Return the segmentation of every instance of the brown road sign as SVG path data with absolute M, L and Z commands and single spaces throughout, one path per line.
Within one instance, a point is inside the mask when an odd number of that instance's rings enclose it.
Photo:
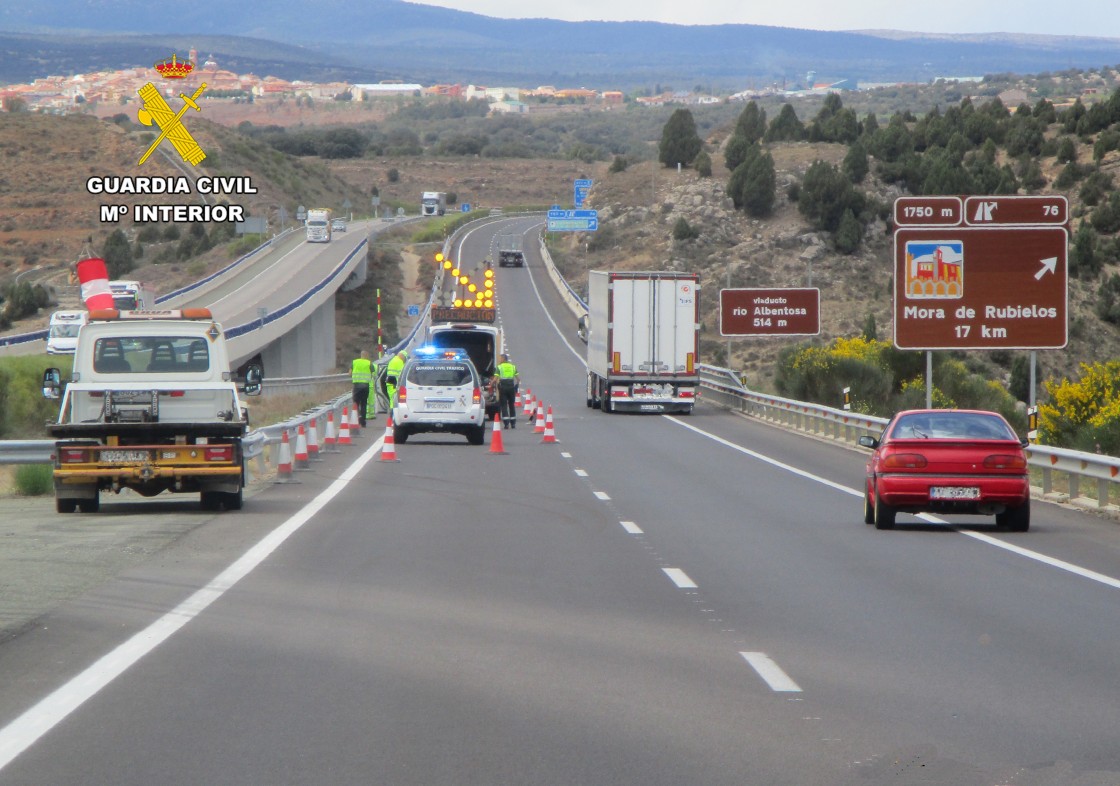
M 1061 195 L 1036 195 L 1012 196 L 971 196 L 964 199 L 964 224 L 971 226 L 1030 226 L 1049 225 L 1065 226 L 1069 219 L 1067 198 Z
M 963 219 L 963 205 L 961 197 L 951 196 L 925 196 L 921 197 L 900 197 L 896 199 L 894 207 L 894 222 L 896 226 L 955 226 L 961 224 Z
M 814 335 L 820 334 L 820 307 L 819 288 L 795 288 L 761 289 L 750 288 L 746 289 L 720 289 L 720 327 L 722 336 Z
M 894 341 L 899 349 L 1043 349 L 1064 347 L 1067 343 L 1068 233 L 1064 226 L 1011 227 L 998 225 L 989 227 L 900 228 L 895 232 Z

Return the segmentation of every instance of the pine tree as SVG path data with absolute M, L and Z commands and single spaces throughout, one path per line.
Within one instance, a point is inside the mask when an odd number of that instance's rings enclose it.
M 695 121 L 690 111 L 686 109 L 677 109 L 671 116 L 664 127 L 659 148 L 659 161 L 666 166 L 673 167 L 690 165 L 702 149 L 703 144 L 697 132 Z
M 103 247 L 101 255 L 105 262 L 110 279 L 119 279 L 127 275 L 133 268 L 133 256 L 131 246 L 122 229 L 117 229 L 108 236 Z

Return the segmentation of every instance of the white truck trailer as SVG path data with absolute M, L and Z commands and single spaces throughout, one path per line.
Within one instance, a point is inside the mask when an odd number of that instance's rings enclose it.
M 698 361 L 700 317 L 700 283 L 698 274 L 669 272 L 590 271 L 587 352 L 587 406 L 607 412 L 620 411 L 661 413 L 666 412 L 691 413 L 699 388 Z

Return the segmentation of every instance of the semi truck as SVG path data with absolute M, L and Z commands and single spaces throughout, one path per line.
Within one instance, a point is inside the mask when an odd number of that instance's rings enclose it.
M 421 205 L 421 215 L 427 217 L 445 215 L 446 209 L 446 194 L 443 192 L 422 192 Z
M 525 263 L 522 234 L 501 234 L 498 238 L 498 257 L 499 267 L 513 266 L 523 267 Z
M 156 308 L 156 295 L 154 289 L 145 283 L 133 280 L 112 280 L 109 284 L 114 303 L 114 308 L 121 311 L 148 311 Z
M 179 310 L 124 312 L 111 309 L 91 311 L 78 337 L 71 379 L 63 386 L 58 368 L 48 368 L 43 377 L 43 396 L 49 399 L 61 399 L 58 422 L 48 425 L 48 433 L 55 440 L 53 478 L 57 512 L 98 512 L 101 492 L 117 493 L 126 488 L 148 497 L 164 492 L 199 494 L 203 509 L 241 509 L 245 479 L 242 440 L 248 429 L 248 415 L 240 394 L 259 395 L 263 371 L 253 364 L 246 368 L 243 389 L 231 374 L 224 332 L 207 308 Z
M 331 210 L 324 208 L 312 208 L 307 210 L 307 216 L 305 224 L 306 230 L 306 238 L 308 242 L 330 242 L 332 235 L 332 223 Z
M 581 327 L 587 333 L 587 406 L 607 412 L 691 413 L 699 389 L 698 360 L 700 317 L 700 283 L 698 274 L 654 271 L 589 271 L 588 317 Z

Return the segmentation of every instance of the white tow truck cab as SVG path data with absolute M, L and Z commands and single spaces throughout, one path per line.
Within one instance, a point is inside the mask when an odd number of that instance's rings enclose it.
M 230 369 L 224 333 L 207 308 L 178 310 L 125 312 L 113 310 L 93 310 L 81 332 L 75 352 L 72 376 L 62 392 L 59 369 L 47 369 L 43 382 L 44 397 L 61 399 L 59 419 L 47 429 L 56 442 L 54 480 L 58 512 L 97 511 L 100 492 L 130 488 L 147 497 L 166 491 L 199 493 L 204 509 L 242 507 L 244 479 L 242 441 L 249 423 L 239 394 L 258 395 L 262 384 L 259 366 L 249 368 L 243 390 L 239 390 Z

